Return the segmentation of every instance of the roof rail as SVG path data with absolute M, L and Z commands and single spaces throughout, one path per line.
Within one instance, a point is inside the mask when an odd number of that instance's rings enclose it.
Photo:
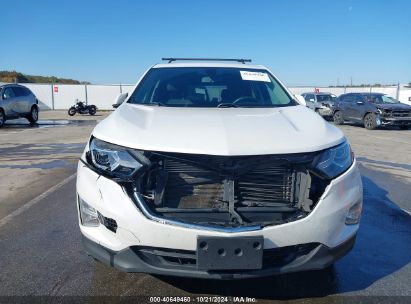
M 170 63 L 174 61 L 223 61 L 240 62 L 244 64 L 247 62 L 251 62 L 251 59 L 246 59 L 238 58 L 240 59 L 227 58 L 223 59 L 225 58 L 180 58 L 169 57 L 165 58 L 162 58 L 163 61 L 168 61 L 168 63 Z

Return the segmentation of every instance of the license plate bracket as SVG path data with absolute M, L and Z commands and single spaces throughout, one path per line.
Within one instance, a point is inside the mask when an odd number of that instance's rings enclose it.
M 197 268 L 200 270 L 242 270 L 261 269 L 262 265 L 264 244 L 264 238 L 260 236 L 228 237 L 217 237 L 199 236 L 197 239 Z

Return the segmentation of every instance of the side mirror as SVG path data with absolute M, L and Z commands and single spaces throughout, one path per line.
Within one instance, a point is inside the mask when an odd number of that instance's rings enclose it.
M 303 96 L 296 94 L 294 96 L 296 101 L 300 104 L 304 106 L 306 106 L 306 102 Z
M 111 106 L 116 109 L 117 108 L 125 101 L 128 96 L 128 93 L 123 93 L 119 95 L 118 94 L 118 98 L 117 96 L 115 103 Z

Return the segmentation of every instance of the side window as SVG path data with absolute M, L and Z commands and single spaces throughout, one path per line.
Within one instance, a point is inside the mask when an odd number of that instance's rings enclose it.
M 315 102 L 315 98 L 314 94 L 308 94 L 305 96 L 305 100 L 308 101 L 314 100 Z
M 6 99 L 12 98 L 15 97 L 14 90 L 13 92 L 12 88 L 8 87 L 4 89 L 3 94 L 3 98 Z
M 31 91 L 28 89 L 24 87 L 13 87 L 13 91 L 14 91 L 16 97 L 25 96 L 27 96 L 31 94 Z
M 28 88 L 24 87 L 22 88 L 21 88 L 23 92 L 24 97 L 25 96 L 27 96 L 31 95 L 31 92 Z
M 354 102 L 354 95 L 352 94 L 347 94 L 345 97 L 344 101 L 350 103 Z
M 362 96 L 364 97 L 364 101 L 367 102 L 373 102 L 374 99 L 375 101 L 376 96 L 374 95 L 367 95 L 369 94 Z
M 365 100 L 365 98 L 361 95 L 356 95 L 355 98 L 355 102 L 364 102 Z
M 14 93 L 15 97 L 20 97 L 25 95 L 23 91 L 20 87 L 13 87 L 12 89 Z

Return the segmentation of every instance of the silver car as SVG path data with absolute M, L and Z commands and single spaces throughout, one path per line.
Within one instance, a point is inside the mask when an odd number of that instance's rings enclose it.
M 31 124 L 35 123 L 38 119 L 39 108 L 38 105 L 38 101 L 35 95 L 27 88 L 23 86 L 15 84 L 0 85 L 0 126 L 1 128 L 6 120 L 21 118 L 26 118 Z
M 304 98 L 306 102 L 306 106 L 313 110 L 322 116 L 326 118 L 331 118 L 333 114 L 333 110 L 335 102 L 337 98 L 337 96 L 333 94 L 324 92 L 308 92 L 310 93 L 305 93 L 301 94 Z

